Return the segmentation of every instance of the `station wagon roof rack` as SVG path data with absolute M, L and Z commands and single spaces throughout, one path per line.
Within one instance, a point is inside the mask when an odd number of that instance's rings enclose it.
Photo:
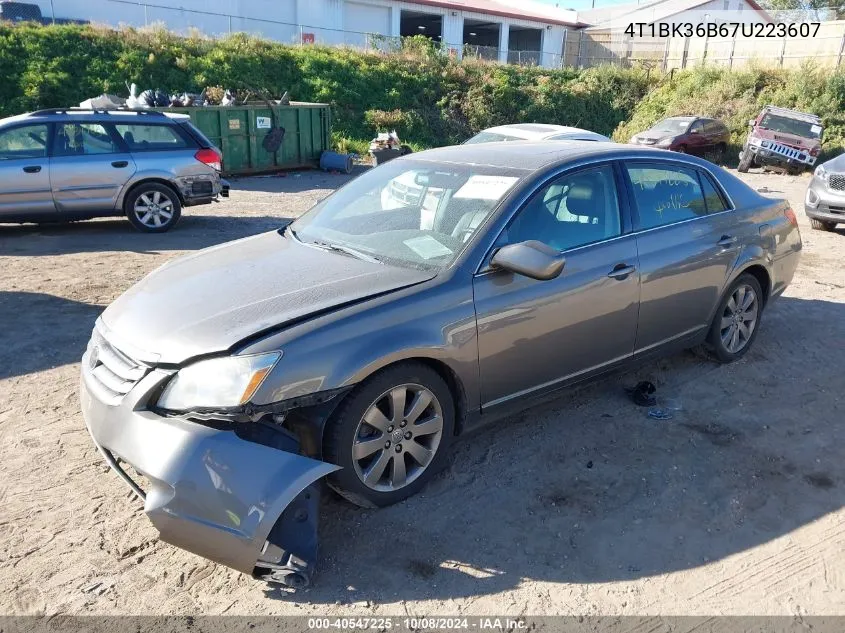
M 40 115 L 76 113 L 110 114 L 111 113 L 132 113 L 141 114 L 149 116 L 157 116 L 166 117 L 165 113 L 157 111 L 153 111 L 142 109 L 116 108 L 117 109 L 91 109 L 75 107 L 69 108 L 50 108 L 38 110 L 30 113 L 31 116 Z

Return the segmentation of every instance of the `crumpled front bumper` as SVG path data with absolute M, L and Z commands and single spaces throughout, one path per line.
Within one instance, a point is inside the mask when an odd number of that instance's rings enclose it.
M 81 401 L 85 422 L 94 442 L 111 467 L 144 499 L 144 511 L 160 533 L 162 540 L 245 573 L 264 576 L 283 582 L 287 572 L 297 572 L 291 585 L 307 584 L 310 573 L 308 557 L 316 555 L 317 486 L 313 484 L 339 467 L 242 438 L 231 430 L 221 430 L 180 418 L 162 417 L 147 408 L 151 395 L 157 393 L 173 371 L 152 369 L 117 403 L 109 397 L 91 371 L 90 349 L 82 360 Z M 137 475 L 122 465 L 129 464 Z

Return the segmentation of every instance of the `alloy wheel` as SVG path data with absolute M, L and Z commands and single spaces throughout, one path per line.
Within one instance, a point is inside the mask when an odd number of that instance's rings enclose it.
M 736 288 L 726 305 L 721 318 L 720 329 L 720 336 L 722 344 L 729 353 L 735 354 L 747 347 L 757 323 L 759 310 L 759 304 L 756 292 L 750 285 L 742 284 Z
M 435 456 L 443 434 L 443 414 L 441 405 L 432 391 L 418 384 L 405 384 L 394 387 L 380 395 L 368 408 L 359 423 L 354 436 L 352 451 L 353 462 L 357 476 L 368 488 L 381 492 L 391 492 L 407 486 L 421 475 L 428 468 Z
M 145 226 L 151 228 L 159 228 L 171 222 L 173 218 L 174 209 L 173 202 L 168 195 L 159 191 L 150 191 L 139 195 L 135 202 L 134 212 L 139 222 Z

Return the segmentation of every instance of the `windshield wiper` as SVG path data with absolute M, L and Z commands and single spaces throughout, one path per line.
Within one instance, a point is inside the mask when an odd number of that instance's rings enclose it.
M 341 253 L 372 263 L 383 263 L 378 258 L 348 246 L 321 241 L 314 241 L 310 243 L 323 249 Z

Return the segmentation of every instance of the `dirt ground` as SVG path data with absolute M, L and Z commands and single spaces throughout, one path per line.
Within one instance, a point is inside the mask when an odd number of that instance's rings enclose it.
M 554 402 L 499 423 L 456 444 L 446 470 L 416 498 L 379 512 L 354 508 L 327 494 L 322 512 L 320 572 L 314 588 L 292 595 L 158 541 L 136 498 L 105 465 L 86 433 L 77 398 L 78 364 L 97 314 L 126 288 L 160 264 L 183 253 L 276 227 L 280 218 L 298 215 L 347 179 L 341 176 L 307 172 L 236 181 L 229 202 L 188 210 L 177 230 L 158 236 L 137 234 L 125 220 L 106 220 L 51 227 L 0 226 L 0 588 L 0 614 L 350 614 L 361 615 L 722 614 L 845 615 L 845 405 L 845 232 L 811 232 L 801 204 L 808 177 L 750 174 L 747 181 L 790 199 L 799 216 L 805 250 L 794 284 L 767 310 L 754 348 L 740 363 L 720 367 L 690 352 L 567 393 Z M 683 406 L 671 421 L 653 420 L 626 399 L 622 388 L 641 379 L 654 380 L 661 395 Z

